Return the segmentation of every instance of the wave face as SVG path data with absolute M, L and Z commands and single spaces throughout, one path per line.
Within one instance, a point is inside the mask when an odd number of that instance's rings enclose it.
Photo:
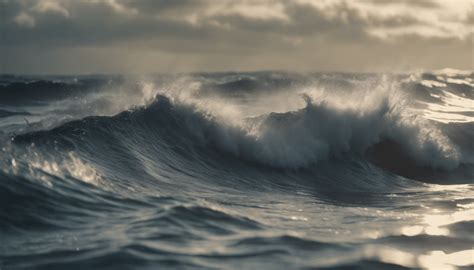
M 61 77 L 0 77 L 0 269 L 109 268 L 232 268 L 405 269 L 469 268 L 473 266 L 474 194 L 474 72 L 443 70 L 423 74 L 391 75 L 330 73 L 298 74 L 277 72 L 170 75 L 134 77 L 113 76 Z

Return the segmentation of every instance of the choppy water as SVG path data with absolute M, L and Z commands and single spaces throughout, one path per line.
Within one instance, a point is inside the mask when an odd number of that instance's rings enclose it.
M 390 75 L 328 73 L 324 74 L 295 74 L 278 72 L 163 75 L 134 77 L 112 76 L 47 77 L 0 76 L 0 269 L 7 269 L 201 269 L 316 269 L 472 269 L 474 262 L 474 73 L 445 70 L 426 74 Z

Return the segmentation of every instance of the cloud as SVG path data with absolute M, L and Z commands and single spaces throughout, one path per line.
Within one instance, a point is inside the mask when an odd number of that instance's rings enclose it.
M 32 16 L 25 12 L 20 12 L 19 14 L 15 16 L 13 20 L 20 26 L 22 27 L 26 27 L 31 28 L 35 26 L 35 20 Z
M 117 13 L 131 16 L 136 15 L 138 14 L 138 10 L 134 8 L 129 7 L 115 0 L 97 0 L 93 2 L 99 3 L 103 3 L 111 7 Z
M 439 3 L 435 0 L 414 0 L 416 1 L 410 0 L 365 0 L 365 2 L 375 5 L 405 5 L 413 7 L 430 8 L 438 8 L 440 7 Z
M 46 55 L 54 60 L 55 66 L 50 65 L 43 69 L 77 70 L 81 67 L 71 67 L 71 57 L 83 62 L 88 58 L 89 64 L 83 67 L 84 71 L 93 70 L 117 72 L 129 72 L 130 66 L 137 70 L 161 71 L 167 70 L 294 69 L 324 70 L 329 69 L 348 70 L 394 68 L 435 68 L 450 65 L 457 68 L 469 68 L 472 51 L 472 9 L 467 8 L 469 0 L 461 0 L 448 4 L 441 0 L 425 1 L 317 0 L 297 0 L 293 1 L 275 0 L 225 0 L 221 1 L 205 0 L 60 0 L 2 0 L 0 5 L 3 15 L 0 19 L 0 31 L 3 40 L 0 46 L 0 56 L 10 59 L 10 65 L 3 65 L 1 71 L 21 72 L 34 67 L 23 55 Z M 452 56 L 452 61 L 440 54 Z
M 467 13 L 465 17 L 465 23 L 471 26 L 472 28 L 474 25 L 474 7 L 470 9 Z
M 63 7 L 59 2 L 52 0 L 40 0 L 32 9 L 33 11 L 41 13 L 55 13 L 61 15 L 65 17 L 69 17 L 69 13 L 68 10 Z

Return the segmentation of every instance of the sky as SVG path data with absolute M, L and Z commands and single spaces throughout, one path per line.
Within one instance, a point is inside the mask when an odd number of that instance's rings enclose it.
M 474 69 L 474 13 L 473 0 L 240 0 L 0 0 L 0 73 L 27 74 L 154 73 L 209 71 L 244 71 L 267 70 L 305 71 L 390 72 L 439 69 L 443 68 Z

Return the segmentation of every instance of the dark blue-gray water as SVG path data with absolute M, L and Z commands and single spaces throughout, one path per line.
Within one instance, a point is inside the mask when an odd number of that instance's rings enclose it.
M 474 262 L 474 73 L 448 70 L 430 73 L 399 75 L 329 73 L 301 74 L 278 72 L 197 74 L 138 76 L 0 76 L 0 269 L 368 269 L 472 269 Z

